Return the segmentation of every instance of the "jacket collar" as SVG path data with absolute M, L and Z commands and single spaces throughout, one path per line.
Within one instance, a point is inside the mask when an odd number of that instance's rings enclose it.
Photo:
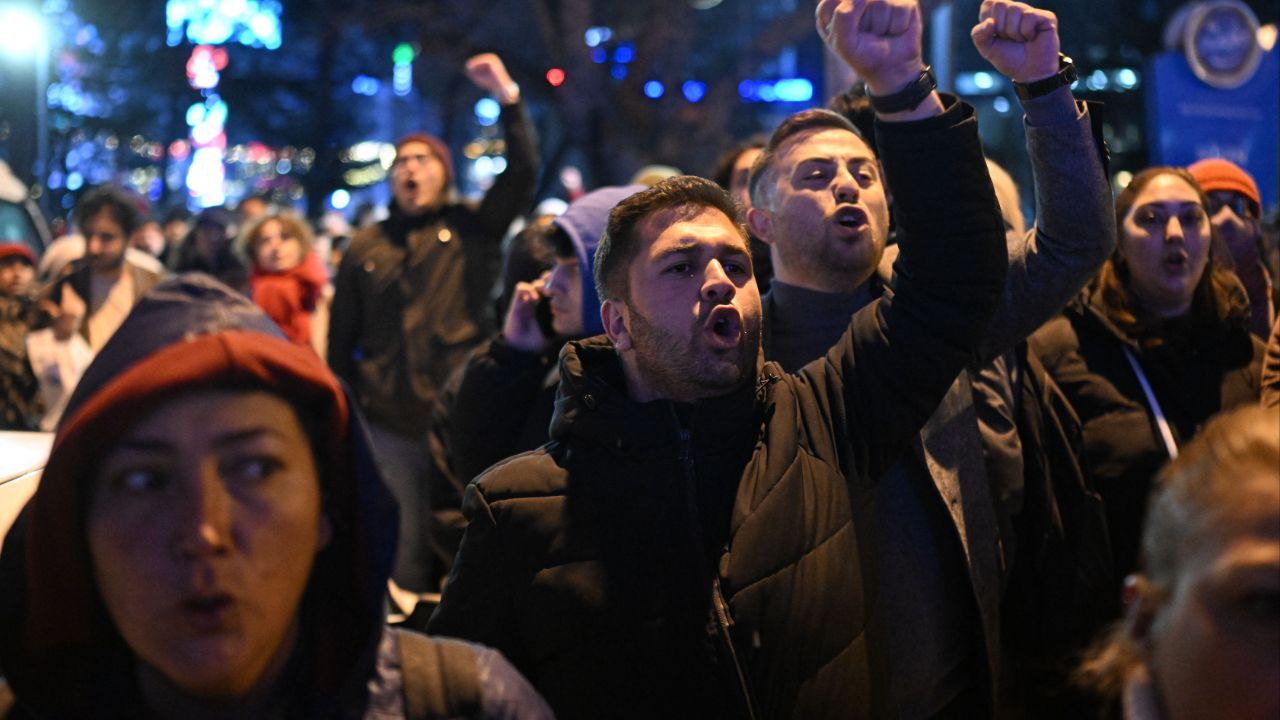
M 552 440 L 563 441 L 573 437 L 611 450 L 625 456 L 650 456 L 675 457 L 680 451 L 682 429 L 687 431 L 692 443 L 691 451 L 694 456 L 714 454 L 729 441 L 741 439 L 744 433 L 758 433 L 762 421 L 766 383 L 749 382 L 725 395 L 687 404 L 664 400 L 637 403 L 628 396 L 620 360 L 606 336 L 567 342 L 560 356 L 560 381 L 550 435 Z M 776 374 L 756 374 L 762 377 L 776 380 Z

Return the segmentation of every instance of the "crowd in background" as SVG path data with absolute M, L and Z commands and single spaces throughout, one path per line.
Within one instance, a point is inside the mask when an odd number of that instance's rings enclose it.
M 1020 89 L 1034 187 L 1021 188 L 981 151 L 972 107 L 935 89 L 920 59 L 920 9 L 910 0 L 821 0 L 818 34 L 866 83 L 735 147 L 703 179 L 666 167 L 641 168 L 632 184 L 580 192 L 550 212 L 532 211 L 539 152 L 518 88 L 496 54 L 471 58 L 467 77 L 499 102 L 508 165 L 478 203 L 458 200 L 449 147 L 426 133 L 400 138 L 389 178 L 392 200 L 384 217 L 306 219 L 257 195 L 229 208 L 160 211 L 120 187 L 96 187 L 76 203 L 69 230 L 39 257 L 20 244 L 0 243 L 0 429 L 57 432 L 40 490 L 5 542 L 0 565 L 0 671 L 9 681 L 13 717 L 137 716 L 374 717 L 1280 717 L 1280 235 L 1250 174 L 1224 158 L 1141 170 L 1113 199 L 1098 107 L 1074 99 L 1053 13 L 1005 0 L 985 0 L 972 37 L 979 52 Z M 256 574 L 219 569 L 239 552 Z

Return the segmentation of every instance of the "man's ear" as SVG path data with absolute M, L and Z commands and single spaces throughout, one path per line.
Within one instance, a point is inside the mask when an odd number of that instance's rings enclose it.
M 621 352 L 631 349 L 632 345 L 628 324 L 629 320 L 626 305 L 619 300 L 605 300 L 601 306 L 601 318 L 605 332 L 617 351 Z
M 772 217 L 770 212 L 754 207 L 750 207 L 747 211 L 746 219 L 748 228 L 755 237 L 768 244 L 773 245 L 775 241 L 772 232 Z

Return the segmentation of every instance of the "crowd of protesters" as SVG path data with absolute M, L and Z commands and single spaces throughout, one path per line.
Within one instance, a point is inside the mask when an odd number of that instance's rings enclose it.
M 976 50 L 1019 90 L 1033 187 L 1021 188 L 983 152 L 973 107 L 938 89 L 922 54 L 921 11 L 915 0 L 819 0 L 815 18 L 820 39 L 860 80 L 859 87 L 728 150 L 706 179 L 653 165 L 629 184 L 577 190 L 557 208 L 532 208 L 539 154 L 519 89 L 496 54 L 471 57 L 465 74 L 499 103 L 509 165 L 477 204 L 458 200 L 448 146 L 419 132 L 397 142 L 385 219 L 313 230 L 306 220 L 255 195 L 228 209 L 144 217 L 135 196 L 107 185 L 85 194 L 72 213 L 75 231 L 38 257 L 23 245 L 0 244 L 0 429 L 55 432 L 40 484 L 0 549 L 0 718 L 126 717 L 413 718 L 1280 717 L 1280 354 L 1275 237 L 1253 178 L 1224 158 L 1142 170 L 1112 199 L 1098 107 L 1075 99 L 1054 13 L 1011 0 L 984 0 L 971 35 Z

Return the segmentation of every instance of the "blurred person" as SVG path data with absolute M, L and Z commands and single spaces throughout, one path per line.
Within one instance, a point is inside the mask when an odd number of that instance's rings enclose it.
M 550 718 L 543 702 L 499 654 L 483 647 L 387 629 L 383 605 L 397 529 L 396 508 L 370 459 L 359 412 L 321 359 L 284 339 L 274 324 L 246 299 L 204 275 L 169 280 L 147 296 L 91 365 L 67 410 L 35 494 L 6 538 L 0 556 L 0 657 L 17 706 L 5 717 L 125 717 Z
M 431 418 L 442 410 L 438 389 L 493 327 L 488 295 L 500 260 L 501 240 L 512 220 L 530 205 L 537 171 L 537 154 L 519 89 L 496 54 L 482 54 L 469 59 L 465 70 L 473 83 L 494 95 L 502 107 L 500 120 L 508 150 L 508 165 L 476 208 L 453 200 L 453 164 L 445 143 L 426 134 L 413 134 L 399 140 L 390 176 L 393 199 L 388 219 L 359 232 L 344 256 L 335 278 L 328 337 L 328 363 L 353 389 L 369 419 L 380 469 L 401 506 L 401 533 L 395 581 L 415 593 L 434 589 L 440 579 L 433 566 L 451 560 L 434 557 L 430 545 L 430 509 L 426 505 L 432 458 L 427 439 Z
M 139 212 L 133 199 L 122 190 L 108 185 L 89 192 L 78 202 L 73 212 L 75 224 L 83 235 L 83 256 L 62 266 L 56 278 L 42 293 L 42 306 L 52 315 L 52 325 L 62 338 L 70 331 L 81 334 L 95 352 L 104 345 L 141 297 L 162 278 L 162 271 L 140 265 L 127 251 L 128 240 L 140 224 Z
M 1190 174 L 1179 168 L 1153 167 L 1138 173 L 1115 200 L 1118 247 L 1094 280 L 1066 309 L 1034 334 L 1030 345 L 1078 415 L 1083 427 L 1082 468 L 1090 485 L 1102 498 L 1116 579 L 1109 596 L 1118 598 L 1118 580 L 1135 569 L 1152 477 L 1216 412 L 1259 400 L 1262 343 L 1248 331 L 1248 303 L 1240 283 L 1210 252 L 1209 202 Z
M 847 319 L 848 330 L 824 358 L 791 375 L 759 356 L 762 315 L 746 235 L 733 199 L 711 181 L 692 177 L 670 178 L 617 204 L 596 253 L 594 273 L 606 337 L 568 342 L 560 357 L 560 392 L 547 446 L 500 462 L 468 486 L 463 507 L 470 521 L 452 573 L 429 627 L 436 632 L 489 641 L 531 677 L 560 717 L 860 717 L 883 712 L 885 697 L 876 693 L 886 667 L 870 658 L 866 626 L 876 609 L 871 576 L 874 481 L 918 429 L 973 351 L 1000 296 L 1006 265 L 1002 225 L 984 167 L 972 108 L 929 90 L 881 117 L 884 166 L 903 210 L 903 247 L 894 295 Z M 885 96 L 910 85 L 922 72 L 920 9 L 915 2 L 880 0 L 867 3 L 863 20 L 849 3 L 820 3 L 817 24 L 823 39 Z
M 173 269 L 177 261 L 180 249 L 191 230 L 192 215 L 185 206 L 177 206 L 167 211 L 163 217 L 162 228 L 166 243 L 165 251 L 160 257 L 168 268 Z
M 902 717 L 991 714 L 1001 670 L 1001 586 L 1005 557 L 992 487 L 987 428 L 981 421 L 988 400 L 974 397 L 975 385 L 1012 386 L 1007 367 L 986 368 L 1047 320 L 1086 283 L 1112 250 L 1114 233 L 1106 175 L 1087 107 L 1074 101 L 1060 65 L 1057 19 L 1052 13 L 1025 4 L 987 0 L 972 31 L 976 48 L 999 72 L 1023 86 L 1050 80 L 1048 91 L 1024 101 L 1025 124 L 1040 208 L 1036 231 L 1024 234 L 1016 190 L 1005 172 L 994 185 L 1005 220 L 1009 267 L 1000 306 L 974 357 L 904 455 L 888 467 L 879 484 L 875 538 L 879 558 L 878 613 L 872 629 L 880 635 L 878 663 L 886 667 L 894 711 Z M 791 115 L 774 133 L 752 170 L 748 226 L 771 248 L 775 273 L 773 288 L 764 298 L 764 355 L 792 372 L 823 356 L 844 331 L 850 315 L 888 293 L 896 252 L 886 253 L 890 217 L 888 196 L 875 153 L 845 118 L 825 109 Z M 1012 467 L 1001 474 L 1021 483 L 1020 453 L 1010 419 L 1000 440 L 1012 439 L 1014 447 L 997 446 Z M 992 187 L 984 168 L 982 183 Z
M 564 214 L 551 219 L 551 231 L 539 238 L 554 256 L 554 266 L 534 282 L 517 282 L 501 333 L 480 348 L 469 359 L 452 402 L 450 414 L 453 442 L 452 457 L 457 474 L 465 483 L 497 461 L 546 444 L 559 380 L 557 358 L 564 342 L 603 333 L 593 271 L 594 256 L 610 210 L 622 200 L 645 188 L 640 185 L 599 188 L 572 202 Z
M 35 275 L 36 257 L 25 244 L 0 242 L 0 430 L 36 430 L 43 411 L 39 385 L 28 357 L 26 338 L 35 320 L 32 286 Z
M 313 236 L 306 222 L 292 213 L 281 212 L 273 215 L 264 215 L 250 222 L 238 240 L 242 254 L 250 260 L 251 270 L 249 281 L 250 297 L 283 331 L 291 342 L 309 347 L 312 333 L 312 318 L 328 279 L 327 271 L 319 255 L 313 251 Z
M 129 246 L 146 253 L 158 259 L 162 258 L 167 246 L 162 229 L 158 221 L 148 216 L 141 221 L 138 227 L 131 235 L 129 239 Z
M 1261 339 L 1266 339 L 1276 314 L 1276 269 L 1267 267 L 1264 257 L 1261 224 L 1261 197 L 1254 179 L 1243 169 L 1227 160 L 1216 158 L 1201 160 L 1188 166 L 1187 170 L 1201 187 L 1209 201 L 1208 210 L 1217 241 L 1225 247 L 1225 252 L 1217 252 L 1218 260 L 1241 280 L 1248 294 L 1250 309 L 1250 330 Z
M 739 204 L 744 214 L 751 206 L 749 187 L 750 170 L 765 144 L 766 138 L 758 135 L 731 148 L 721 156 L 712 172 L 710 178 L 729 192 Z M 768 292 L 772 278 L 772 264 L 768 246 L 753 236 L 750 238 L 754 270 L 758 287 L 762 294 Z
M 202 272 L 210 275 L 241 293 L 248 293 L 248 268 L 235 251 L 233 239 L 235 235 L 236 225 L 234 215 L 222 207 L 212 207 L 202 210 L 196 217 L 191 231 L 183 243 L 174 266 L 175 272 Z
M 858 82 L 849 89 L 833 97 L 828 103 L 827 108 L 846 118 L 857 130 L 858 134 L 869 147 L 875 148 L 875 112 L 867 95 L 864 83 Z
M 1079 679 L 1118 705 L 1119 716 L 1131 720 L 1190 720 L 1200 718 L 1280 718 L 1280 413 L 1255 406 L 1243 406 L 1213 417 L 1177 458 L 1163 468 L 1155 482 L 1143 532 L 1141 565 L 1125 584 L 1127 612 L 1115 629 L 1097 644 L 1080 668 Z
M 268 195 L 255 193 L 247 196 L 240 201 L 236 208 L 236 212 L 238 219 L 238 224 L 242 226 L 266 216 L 272 212 L 272 207 Z
M 638 184 L 640 185 L 651 186 L 665 179 L 682 175 L 682 172 L 677 168 L 672 166 L 659 164 L 651 164 L 639 168 L 633 175 L 628 184 L 633 185 Z

